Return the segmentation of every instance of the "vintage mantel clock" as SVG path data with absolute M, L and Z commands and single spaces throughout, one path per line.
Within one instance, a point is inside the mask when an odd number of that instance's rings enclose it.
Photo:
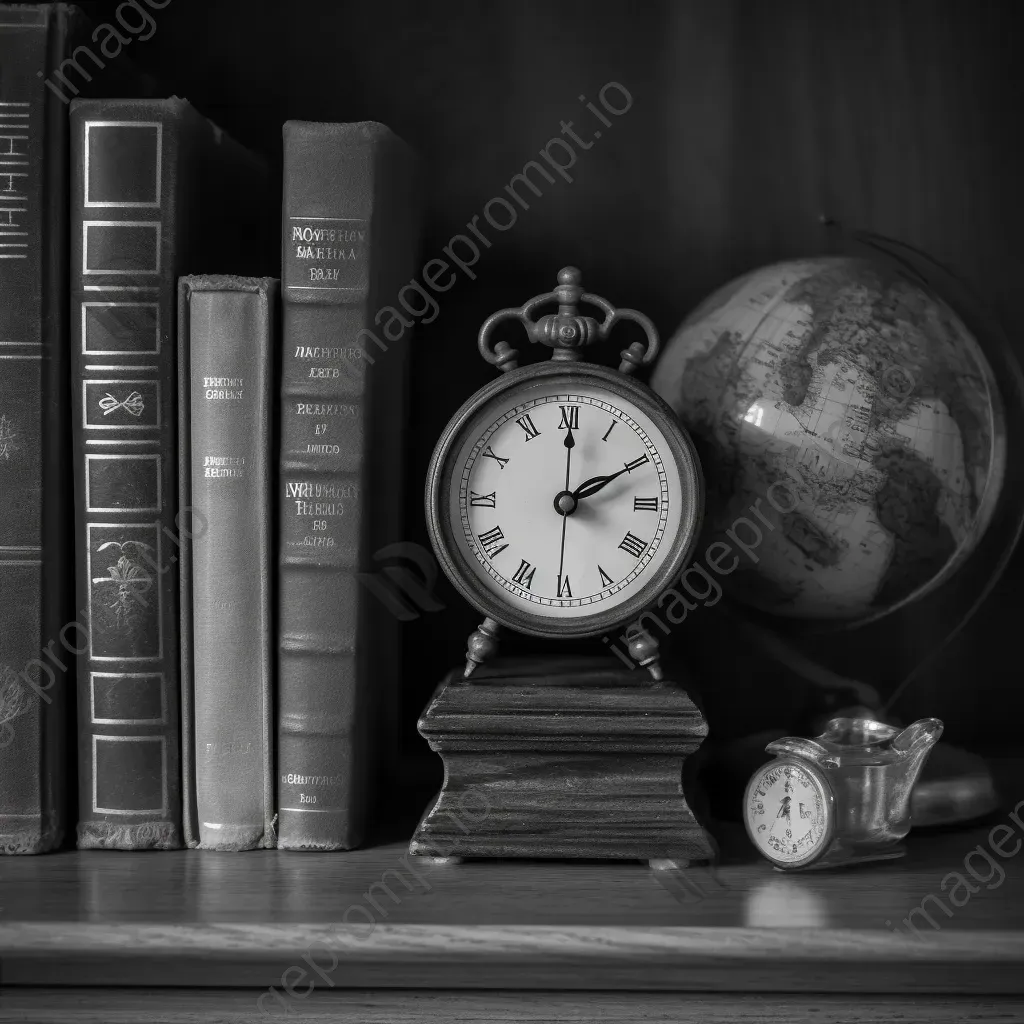
M 662 677 L 656 640 L 634 624 L 685 567 L 697 538 L 703 511 L 703 481 L 694 448 L 669 406 L 630 375 L 657 357 L 659 337 L 650 319 L 633 310 L 617 310 L 601 297 L 583 292 L 579 269 L 562 269 L 556 290 L 490 316 L 479 331 L 479 352 L 503 374 L 471 397 L 449 422 L 435 449 L 426 483 L 426 511 L 431 540 L 442 567 L 458 592 L 485 617 L 469 639 L 465 665 L 443 681 L 420 721 L 420 731 L 446 762 L 446 784 L 414 835 L 411 852 L 437 856 L 567 856 L 694 860 L 710 855 L 706 840 L 684 800 L 681 783 L 683 761 L 707 733 L 704 721 L 684 691 Z M 611 658 L 552 658 L 528 662 L 497 659 L 502 627 L 538 637 L 572 640 L 626 631 L 638 671 L 625 669 Z M 604 340 L 622 319 L 639 323 L 648 339 L 625 348 L 617 371 L 582 360 L 585 347 Z M 498 324 L 519 320 L 531 341 L 553 349 L 550 361 L 521 368 L 512 345 L 492 339 Z M 539 306 L 557 301 L 558 311 L 535 319 Z M 580 314 L 580 303 L 600 309 L 602 320 Z
M 634 310 L 615 310 L 605 299 L 582 292 L 580 271 L 570 267 L 558 273 L 559 287 L 516 308 L 493 313 L 480 330 L 479 349 L 504 375 L 473 395 L 454 416 L 438 442 L 428 472 L 426 502 L 430 537 L 444 571 L 462 596 L 487 617 L 468 642 L 466 677 L 496 653 L 500 626 L 537 636 L 569 639 L 597 636 L 630 623 L 662 593 L 683 568 L 695 542 L 703 509 L 703 482 L 693 446 L 667 403 L 629 375 L 658 355 L 659 339 L 651 320 Z M 634 320 L 645 329 L 647 345 L 637 341 L 622 353 L 618 371 L 581 361 L 585 347 L 606 338 L 620 320 Z M 550 362 L 518 368 L 518 354 L 506 341 L 491 345 L 495 327 L 510 318 L 523 322 L 530 340 L 553 348 Z M 653 638 L 638 636 L 633 650 L 658 678 L 657 649 Z M 604 311 L 603 323 L 576 312 L 580 301 Z M 537 307 L 555 299 L 560 310 L 533 322 Z

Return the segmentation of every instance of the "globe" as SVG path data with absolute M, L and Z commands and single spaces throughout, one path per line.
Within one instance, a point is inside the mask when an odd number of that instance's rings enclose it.
M 721 288 L 696 309 L 667 344 L 653 374 L 652 387 L 673 407 L 698 447 L 707 483 L 705 543 L 729 545 L 734 566 L 719 547 L 713 564 L 723 569 L 721 584 L 732 599 L 776 616 L 847 623 L 867 622 L 923 596 L 947 580 L 973 551 L 991 519 L 1003 481 L 1006 462 L 1006 434 L 999 390 L 979 344 L 950 308 L 927 288 L 883 263 L 845 256 L 782 262 L 751 272 Z

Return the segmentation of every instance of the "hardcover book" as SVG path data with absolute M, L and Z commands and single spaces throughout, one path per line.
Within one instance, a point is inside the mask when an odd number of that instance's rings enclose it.
M 79 660 L 79 848 L 168 849 L 182 844 L 182 816 L 179 714 L 179 551 L 186 531 L 202 529 L 202 515 L 189 516 L 177 501 L 177 277 L 222 258 L 244 272 L 267 269 L 262 229 L 268 215 L 266 166 L 181 99 L 77 101 L 72 105 L 73 191 L 73 393 L 78 602 L 88 615 L 88 643 Z
M 68 184 L 67 106 L 69 94 L 94 94 L 126 88 L 146 95 L 151 84 L 136 78 L 129 61 L 105 69 L 103 73 L 78 79 L 67 56 L 89 40 L 90 23 L 73 8 L 56 4 L 0 4 L 0 853 L 32 854 L 59 846 L 66 818 L 66 690 L 73 683 L 75 655 L 82 647 L 83 625 L 71 601 L 68 424 L 68 250 L 66 201 Z
M 180 491 L 183 503 L 201 514 L 204 529 L 191 528 L 182 549 L 182 726 L 185 841 L 189 847 L 231 851 L 274 847 L 273 733 L 272 532 L 272 451 L 278 281 L 229 277 L 184 277 L 179 283 L 179 399 Z
M 387 716 L 397 703 L 398 622 L 356 577 L 373 566 L 373 553 L 399 540 L 405 394 L 410 332 L 403 327 L 384 335 L 379 325 L 413 275 L 418 229 L 414 158 L 409 148 L 381 124 L 324 124 L 292 121 L 284 127 L 283 347 L 278 707 L 278 846 L 289 849 L 327 850 L 352 848 L 362 840 L 374 764 L 388 731 Z

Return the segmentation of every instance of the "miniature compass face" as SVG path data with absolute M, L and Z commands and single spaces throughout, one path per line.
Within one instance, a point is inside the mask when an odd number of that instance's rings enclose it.
M 834 825 L 832 792 L 816 767 L 794 759 L 778 759 L 757 770 L 748 784 L 744 801 L 744 820 L 749 836 L 760 853 L 779 867 L 792 868 L 806 866 L 824 853 L 831 841 Z
M 534 374 L 484 400 L 459 425 L 439 462 L 438 530 L 453 580 L 486 612 L 505 624 L 539 635 L 588 635 L 607 623 L 623 620 L 656 596 L 681 565 L 695 537 L 703 497 L 699 472 L 691 448 L 671 419 L 633 381 L 616 382 L 609 372 L 580 366 Z

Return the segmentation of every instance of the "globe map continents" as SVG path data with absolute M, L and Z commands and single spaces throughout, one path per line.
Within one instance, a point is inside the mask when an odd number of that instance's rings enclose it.
M 941 584 L 971 552 L 991 518 L 1005 468 L 1005 434 L 999 393 L 981 348 L 952 310 L 923 286 L 882 264 L 853 258 L 830 257 L 780 263 L 750 273 L 715 292 L 684 323 L 667 346 L 655 370 L 651 385 L 675 410 L 698 446 L 707 485 L 705 542 L 743 540 L 747 552 L 733 544 L 739 563 L 721 582 L 733 599 L 773 614 L 804 619 L 860 622 L 879 616 Z

